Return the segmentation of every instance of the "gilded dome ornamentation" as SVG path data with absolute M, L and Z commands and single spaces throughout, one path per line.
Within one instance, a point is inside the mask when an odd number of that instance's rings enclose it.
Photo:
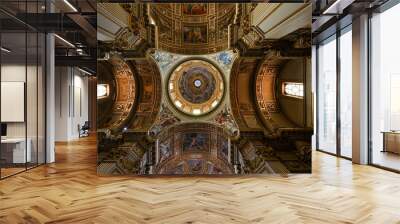
M 219 105 L 223 97 L 225 88 L 223 78 L 219 70 L 210 63 L 202 60 L 189 60 L 181 64 L 172 72 L 168 82 L 168 90 L 169 96 L 172 102 L 178 110 L 186 114 L 193 115 L 202 115 L 212 111 Z

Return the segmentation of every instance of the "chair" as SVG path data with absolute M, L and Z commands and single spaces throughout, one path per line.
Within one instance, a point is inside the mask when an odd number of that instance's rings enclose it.
M 90 126 L 89 121 L 85 121 L 84 125 L 81 128 L 79 124 L 78 126 L 79 132 L 79 138 L 84 137 L 90 136 L 89 135 Z

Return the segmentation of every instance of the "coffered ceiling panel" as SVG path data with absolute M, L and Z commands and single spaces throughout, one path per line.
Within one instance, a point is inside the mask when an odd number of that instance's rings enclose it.
M 150 14 L 157 28 L 156 46 L 160 49 L 175 53 L 188 54 L 194 54 L 192 55 L 211 53 L 224 50 L 229 47 L 229 25 L 233 22 L 235 11 L 235 4 L 198 3 L 188 3 L 186 4 L 155 4 L 150 6 Z

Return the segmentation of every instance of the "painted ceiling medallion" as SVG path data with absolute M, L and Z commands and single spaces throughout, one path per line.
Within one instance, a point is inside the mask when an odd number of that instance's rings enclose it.
M 224 94 L 224 82 L 221 74 L 218 69 L 208 62 L 201 60 L 191 60 L 181 63 L 171 74 L 168 83 L 169 96 L 172 102 L 178 110 L 186 114 L 199 116 L 208 113 L 217 107 L 221 101 Z

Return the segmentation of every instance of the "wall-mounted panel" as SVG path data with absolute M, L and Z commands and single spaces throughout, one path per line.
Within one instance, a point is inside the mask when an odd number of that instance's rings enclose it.
M 1 108 L 5 108 L 1 110 L 1 122 L 24 122 L 24 112 L 25 90 L 25 82 L 1 82 Z

